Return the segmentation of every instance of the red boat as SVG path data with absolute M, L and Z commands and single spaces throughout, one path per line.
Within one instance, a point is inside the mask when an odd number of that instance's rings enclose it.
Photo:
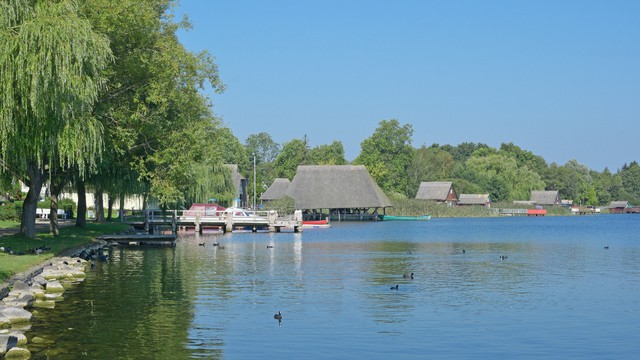
M 331 226 L 329 223 L 329 219 L 325 219 L 323 220 L 303 220 L 302 228 L 327 228 Z

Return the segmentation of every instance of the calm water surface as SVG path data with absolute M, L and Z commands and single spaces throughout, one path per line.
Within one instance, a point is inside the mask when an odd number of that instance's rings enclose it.
M 601 215 L 578 217 L 459 219 L 435 219 L 425 222 L 335 223 L 332 229 L 308 230 L 302 234 L 285 233 L 181 235 L 175 248 L 141 247 L 115 247 L 110 250 L 111 260 L 90 271 L 86 280 L 68 290 L 55 309 L 39 310 L 26 337 L 40 336 L 52 344 L 29 344 L 35 359 L 228 359 L 301 358 L 320 359 L 478 358 L 635 359 L 640 355 L 640 215 Z M 284 316 L 280 324 L 273 316 L 279 309 Z M 414 272 L 414 280 L 402 278 L 404 272 Z M 212 246 L 219 242 L 225 249 Z

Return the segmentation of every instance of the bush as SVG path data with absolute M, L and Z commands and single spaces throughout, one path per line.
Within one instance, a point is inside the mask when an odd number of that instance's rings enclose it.
M 0 220 L 5 221 L 20 221 L 22 212 L 22 201 L 16 201 L 12 203 L 7 203 L 1 206 L 0 207 Z

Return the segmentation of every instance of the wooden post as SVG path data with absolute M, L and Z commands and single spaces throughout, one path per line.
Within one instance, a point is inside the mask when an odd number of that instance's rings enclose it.
M 150 221 L 149 216 L 149 210 L 145 210 L 145 219 L 144 228 L 147 233 L 151 232 L 150 231 L 150 227 L 149 222 Z
M 172 234 L 176 235 L 177 233 L 177 210 L 173 210 L 172 219 Z
M 201 227 L 200 222 L 201 216 L 200 214 L 196 214 L 195 223 L 195 232 L 201 234 Z
M 233 214 L 232 212 L 228 212 L 226 215 L 226 231 L 228 232 L 232 232 L 233 230 Z

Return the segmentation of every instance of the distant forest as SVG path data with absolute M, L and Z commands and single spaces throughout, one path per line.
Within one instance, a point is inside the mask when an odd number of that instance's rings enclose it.
M 564 164 L 549 163 L 543 158 L 512 143 L 504 143 L 497 149 L 481 143 L 462 143 L 455 146 L 435 144 L 416 148 L 412 145 L 413 127 L 409 124 L 402 125 L 395 119 L 381 121 L 373 134 L 362 142 L 360 153 L 352 163 L 365 165 L 372 176 L 386 193 L 398 197 L 414 198 L 421 181 L 452 181 L 459 193 L 489 193 L 493 202 L 521 200 L 529 200 L 531 190 L 558 190 L 561 199 L 573 200 L 575 204 L 592 205 L 607 205 L 614 200 L 625 200 L 633 204 L 640 204 L 640 167 L 635 160 L 612 173 L 608 168 L 601 172 L 592 170 L 573 159 Z M 298 165 L 337 165 L 350 164 L 345 159 L 343 143 L 336 141 L 327 145 L 309 147 L 306 135 L 301 139 L 294 139 L 281 145 L 275 143 L 269 134 L 262 132 L 248 136 L 244 144 L 246 157 L 231 159 L 239 163 L 242 171 L 252 179 L 254 153 L 256 164 L 256 190 L 258 198 L 276 178 L 293 178 Z M 249 194 L 254 194 L 251 188 Z

